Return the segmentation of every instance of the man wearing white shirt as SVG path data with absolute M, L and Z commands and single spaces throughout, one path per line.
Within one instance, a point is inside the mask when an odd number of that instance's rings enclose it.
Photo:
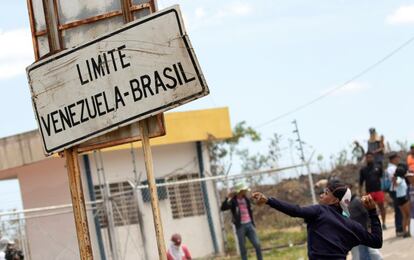
M 402 215 L 397 202 L 396 194 L 395 190 L 390 189 L 389 192 L 391 199 L 392 197 L 394 211 L 395 213 L 395 221 L 396 235 L 398 236 L 402 236 L 403 234 L 402 221 Z M 400 162 L 400 157 L 397 152 L 392 152 L 389 156 L 389 163 L 386 172 L 387 176 L 385 176 L 386 179 L 391 180 L 394 176 L 397 166 Z

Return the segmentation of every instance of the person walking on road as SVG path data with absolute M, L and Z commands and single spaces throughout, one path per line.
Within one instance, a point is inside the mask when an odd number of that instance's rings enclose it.
M 395 172 L 392 184 L 392 188 L 396 193 L 396 197 L 399 208 L 402 214 L 402 221 L 403 237 L 405 238 L 410 236 L 409 230 L 410 224 L 410 202 L 408 196 L 408 187 L 407 183 L 405 179 L 405 175 L 407 174 L 407 169 L 405 165 L 401 165 L 397 167 Z
M 397 238 L 398 237 L 403 236 L 402 218 L 402 214 L 400 208 L 399 208 L 395 190 L 391 189 L 391 183 L 394 177 L 395 171 L 396 173 L 397 166 L 400 162 L 400 158 L 399 154 L 395 152 L 391 152 L 389 155 L 389 162 L 388 167 L 387 167 L 385 176 L 386 180 L 384 183 L 390 183 L 390 187 L 386 187 L 393 202 L 394 213 L 395 229 Z
M 362 190 L 365 182 L 365 193 L 370 194 L 373 199 L 378 207 L 381 215 L 382 224 L 383 229 L 386 229 L 386 212 L 385 208 L 384 203 L 385 198 L 384 193 L 381 188 L 381 180 L 383 176 L 383 170 L 380 164 L 376 164 L 373 153 L 368 152 L 365 157 L 366 162 L 366 166 L 360 170 L 359 187 L 359 192 L 362 196 Z
M 234 191 L 228 194 L 226 198 L 223 202 L 221 206 L 221 211 L 231 210 L 233 223 L 235 226 L 241 257 L 242 260 L 248 260 L 247 251 L 245 243 L 246 236 L 250 241 L 255 249 L 257 260 L 263 260 L 260 242 L 256 232 L 255 225 L 252 212 L 250 199 L 246 196 L 249 189 L 244 183 L 240 182 L 234 187 Z
M 271 197 L 267 197 L 263 194 L 259 192 L 254 192 L 253 197 L 259 205 L 267 204 L 269 206 L 290 216 L 295 217 L 303 218 L 307 224 L 308 246 L 308 256 L 310 260 L 318 259 L 346 259 L 347 254 L 352 248 L 361 244 L 374 248 L 381 248 L 383 242 L 381 225 L 376 210 L 376 204 L 370 195 L 362 197 L 362 203 L 367 210 L 371 221 L 371 232 L 369 232 L 360 224 L 347 217 L 349 213 L 347 208 L 350 202 L 351 196 L 351 192 L 348 187 L 339 181 L 331 181 L 320 198 L 320 204 L 303 207 L 285 202 Z

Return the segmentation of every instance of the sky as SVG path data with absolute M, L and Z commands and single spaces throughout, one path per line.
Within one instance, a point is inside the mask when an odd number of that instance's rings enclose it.
M 262 134 L 264 143 L 249 146 L 254 153 L 266 150 L 266 141 L 275 133 L 281 134 L 286 146 L 288 139 L 294 138 L 292 121 L 296 119 L 303 139 L 306 143 L 306 156 L 314 151 L 326 158 L 349 146 L 353 140 L 358 140 L 365 144 L 368 134 L 368 128 L 375 127 L 394 148 L 396 139 L 414 143 L 414 126 L 410 119 L 411 101 L 414 97 L 413 79 L 414 55 L 414 43 L 404 44 L 414 37 L 414 1 L 386 0 L 369 1 L 345 0 L 291 0 L 287 1 L 271 0 L 244 1 L 240 0 L 185 0 L 181 1 L 158 0 L 160 9 L 179 3 L 185 19 L 186 27 L 211 92 L 209 96 L 175 109 L 179 111 L 229 106 L 232 125 L 244 120 Z M 30 93 L 24 69 L 34 61 L 26 4 L 25 0 L 0 2 L 0 137 L 5 137 L 37 128 L 30 98 Z M 294 113 L 288 113 L 336 88 L 338 90 Z M 297 160 L 296 150 L 294 156 L 286 156 L 287 163 Z M 285 114 L 281 119 L 266 123 Z

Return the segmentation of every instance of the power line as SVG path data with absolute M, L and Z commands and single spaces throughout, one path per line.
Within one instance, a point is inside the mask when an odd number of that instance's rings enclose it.
M 366 74 L 378 66 L 392 57 L 404 48 L 410 44 L 414 41 L 414 35 L 412 37 L 387 54 L 383 57 L 371 65 L 367 67 L 346 81 L 342 84 L 334 88 L 315 98 L 303 104 L 298 106 L 295 108 L 277 116 L 277 117 L 258 125 L 253 128 L 260 128 L 267 125 L 279 120 L 290 115 L 299 111 L 315 103 L 328 96 L 341 89 L 352 82 Z

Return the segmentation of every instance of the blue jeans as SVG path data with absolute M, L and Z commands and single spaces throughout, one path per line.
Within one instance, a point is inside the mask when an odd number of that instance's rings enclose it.
M 364 245 L 360 245 L 358 246 L 359 252 L 359 260 L 371 260 L 368 247 Z
M 241 256 L 242 260 L 247 260 L 247 252 L 245 242 L 245 237 L 247 237 L 250 241 L 255 249 L 256 253 L 257 260 L 261 260 L 263 259 L 261 249 L 260 242 L 256 233 L 255 227 L 254 227 L 252 223 L 248 223 L 244 224 L 240 224 L 242 225 L 236 230 L 239 246 Z
M 392 199 L 393 203 L 394 210 L 395 214 L 395 224 L 396 232 L 403 232 L 402 221 L 402 214 L 398 205 L 396 196 L 396 192 L 394 191 L 390 191 L 390 195 Z

